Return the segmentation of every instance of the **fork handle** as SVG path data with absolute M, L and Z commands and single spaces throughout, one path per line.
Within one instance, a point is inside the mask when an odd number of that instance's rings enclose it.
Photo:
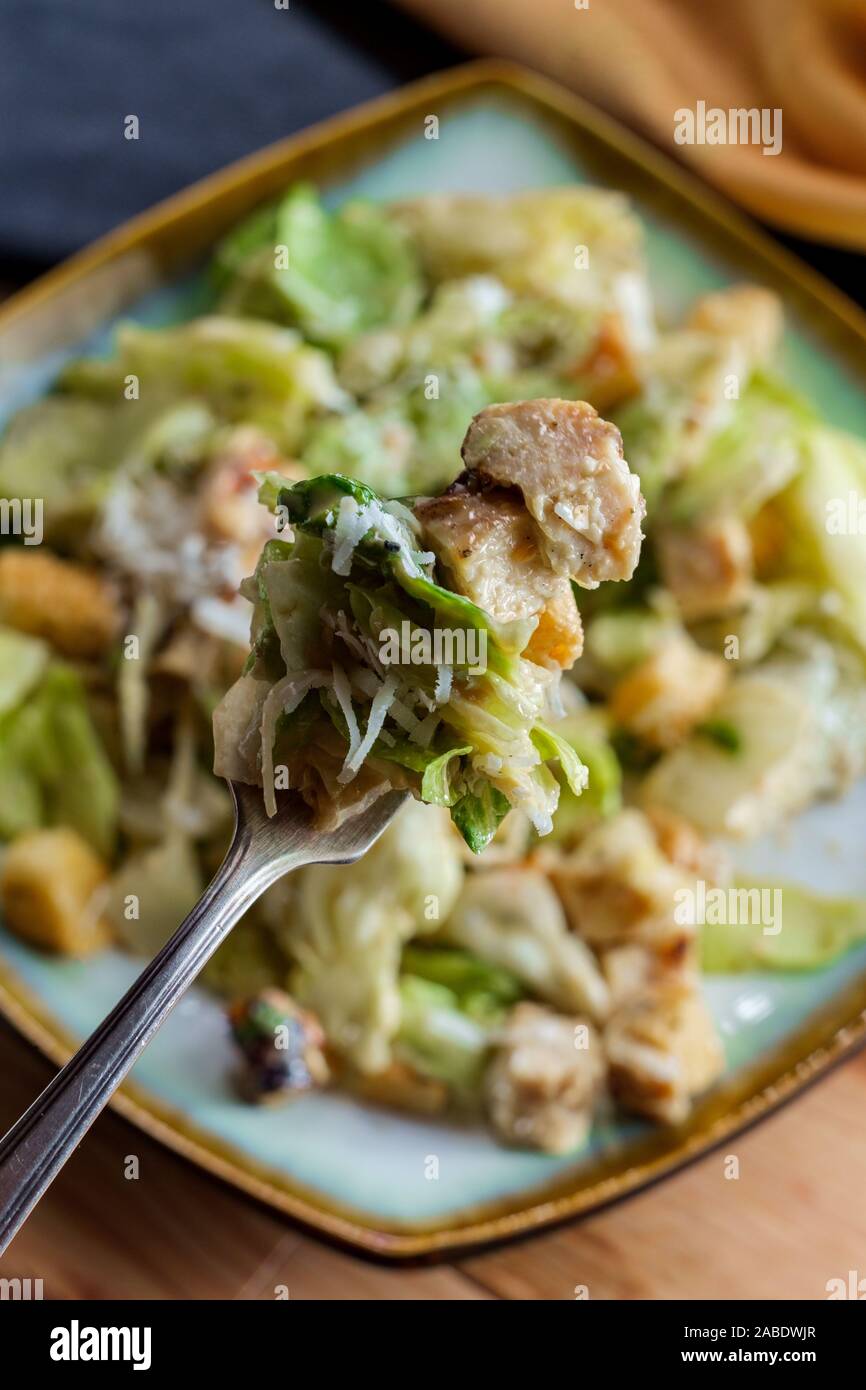
M 0 1255 L 95 1120 L 156 1031 L 242 914 L 278 876 L 305 861 L 300 853 L 296 865 L 284 862 L 276 869 L 267 847 L 259 847 L 241 818 L 224 861 L 198 903 L 101 1024 L 0 1142 Z

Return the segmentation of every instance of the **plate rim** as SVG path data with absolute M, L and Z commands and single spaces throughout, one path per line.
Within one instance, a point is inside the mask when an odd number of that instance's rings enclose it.
M 695 1129 L 657 1155 L 576 1191 L 551 1193 L 568 1179 L 560 1178 L 532 1192 L 515 1209 L 513 1196 L 479 1204 L 477 1217 L 446 1216 L 436 1228 L 412 1230 L 374 1218 L 371 1225 L 323 1193 L 280 1180 L 209 1134 L 206 1144 L 186 1118 L 130 1082 L 113 1096 L 110 1107 L 153 1139 L 215 1176 L 351 1251 L 387 1261 L 444 1259 L 538 1231 L 603 1209 L 672 1175 L 772 1114 L 866 1045 L 866 992 L 857 1011 L 808 1050 L 784 1065 L 775 1077 L 719 1115 L 706 1129 Z M 321 121 L 228 165 L 176 193 L 107 233 L 9 298 L 0 308 L 0 332 L 70 287 L 131 252 L 148 247 L 187 214 L 305 156 L 338 147 L 344 137 L 371 134 L 427 101 L 448 101 L 487 87 L 504 89 L 545 113 L 552 113 L 637 163 L 652 179 L 685 200 L 748 251 L 767 262 L 854 333 L 866 349 L 866 312 L 698 177 L 612 118 L 558 83 L 516 62 L 481 58 L 436 73 Z M 0 961 L 0 1013 L 19 1034 L 60 1067 L 77 1047 L 4 961 Z

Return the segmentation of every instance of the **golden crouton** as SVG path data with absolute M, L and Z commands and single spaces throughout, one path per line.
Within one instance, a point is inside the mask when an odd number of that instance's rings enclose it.
M 681 959 L 695 933 L 694 924 L 679 920 L 677 890 L 689 885 L 690 875 L 670 862 L 661 850 L 649 819 L 635 808 L 627 808 L 592 828 L 574 851 L 551 866 L 550 877 L 564 907 L 571 928 L 596 951 L 631 943 L 643 944 L 671 962 Z
M 772 358 L 778 346 L 784 327 L 782 304 L 777 294 L 763 287 L 741 284 L 703 297 L 696 302 L 687 321 L 689 327 L 720 336 L 734 339 L 742 348 L 750 364 L 766 362 Z
M 696 725 L 705 719 L 721 695 L 728 679 L 728 668 L 723 658 L 701 650 L 686 636 L 674 635 L 661 643 L 652 654 L 629 671 L 614 687 L 610 702 L 610 711 L 614 722 L 638 737 L 652 748 L 665 749 L 677 746 Z
M 733 612 L 747 600 L 753 580 L 754 562 L 750 532 L 739 517 L 721 516 L 687 528 L 661 527 L 656 538 L 658 559 L 664 584 L 674 597 L 681 616 L 688 623 Z
M 98 892 L 108 877 L 108 868 L 78 833 L 66 826 L 30 832 L 15 840 L 7 850 L 0 871 L 0 900 L 7 925 L 22 938 L 35 945 L 64 954 L 85 956 L 103 947 L 110 939 L 110 932 L 101 915 Z
M 116 600 L 110 587 L 104 580 L 76 563 L 60 559 L 48 553 L 37 553 L 17 547 L 5 549 L 0 555 L 0 621 L 17 630 L 43 638 L 64 655 L 84 658 L 98 655 L 110 644 L 118 629 L 119 613 Z

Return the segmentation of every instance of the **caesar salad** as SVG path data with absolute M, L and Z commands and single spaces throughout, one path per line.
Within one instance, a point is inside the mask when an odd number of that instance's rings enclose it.
M 39 949 L 85 957 L 112 944 L 150 957 L 200 896 L 229 839 L 232 807 L 220 773 L 304 797 L 323 822 L 348 815 L 394 784 L 415 794 L 370 853 L 354 866 L 304 868 L 268 891 L 207 966 L 204 983 L 223 998 L 238 1057 L 238 1101 L 280 1102 L 329 1086 L 409 1111 L 487 1124 L 502 1141 L 555 1153 L 575 1151 L 609 1110 L 678 1125 L 724 1071 L 724 1053 L 701 988 L 705 972 L 820 967 L 866 935 L 866 904 L 786 886 L 784 931 L 705 913 L 711 895 L 761 892 L 733 874 L 727 845 L 777 828 L 820 799 L 838 795 L 866 771 L 866 539 L 841 506 L 866 491 L 866 444 L 825 422 L 779 371 L 783 308 L 769 289 L 735 284 L 700 299 L 674 323 L 656 309 L 641 223 L 620 193 L 581 185 L 504 197 L 440 195 L 381 205 L 357 200 L 332 209 L 304 183 L 254 214 L 220 243 L 206 272 L 201 313 L 181 323 L 121 325 L 108 352 L 68 363 L 50 394 L 14 415 L 0 440 L 0 494 L 11 506 L 41 499 L 45 536 L 3 536 L 0 560 L 0 899 L 5 926 Z

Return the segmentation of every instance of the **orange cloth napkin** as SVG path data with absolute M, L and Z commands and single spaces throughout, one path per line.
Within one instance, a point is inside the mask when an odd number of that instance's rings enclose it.
M 419 0 L 400 0 L 404 7 L 473 52 L 514 59 L 554 77 L 648 136 L 762 219 L 806 237 L 866 251 L 866 0 L 421 0 Z M 765 108 L 782 112 L 782 149 L 773 157 L 752 144 L 679 144 L 674 141 L 677 110 L 697 108 L 700 101 L 708 108 Z

